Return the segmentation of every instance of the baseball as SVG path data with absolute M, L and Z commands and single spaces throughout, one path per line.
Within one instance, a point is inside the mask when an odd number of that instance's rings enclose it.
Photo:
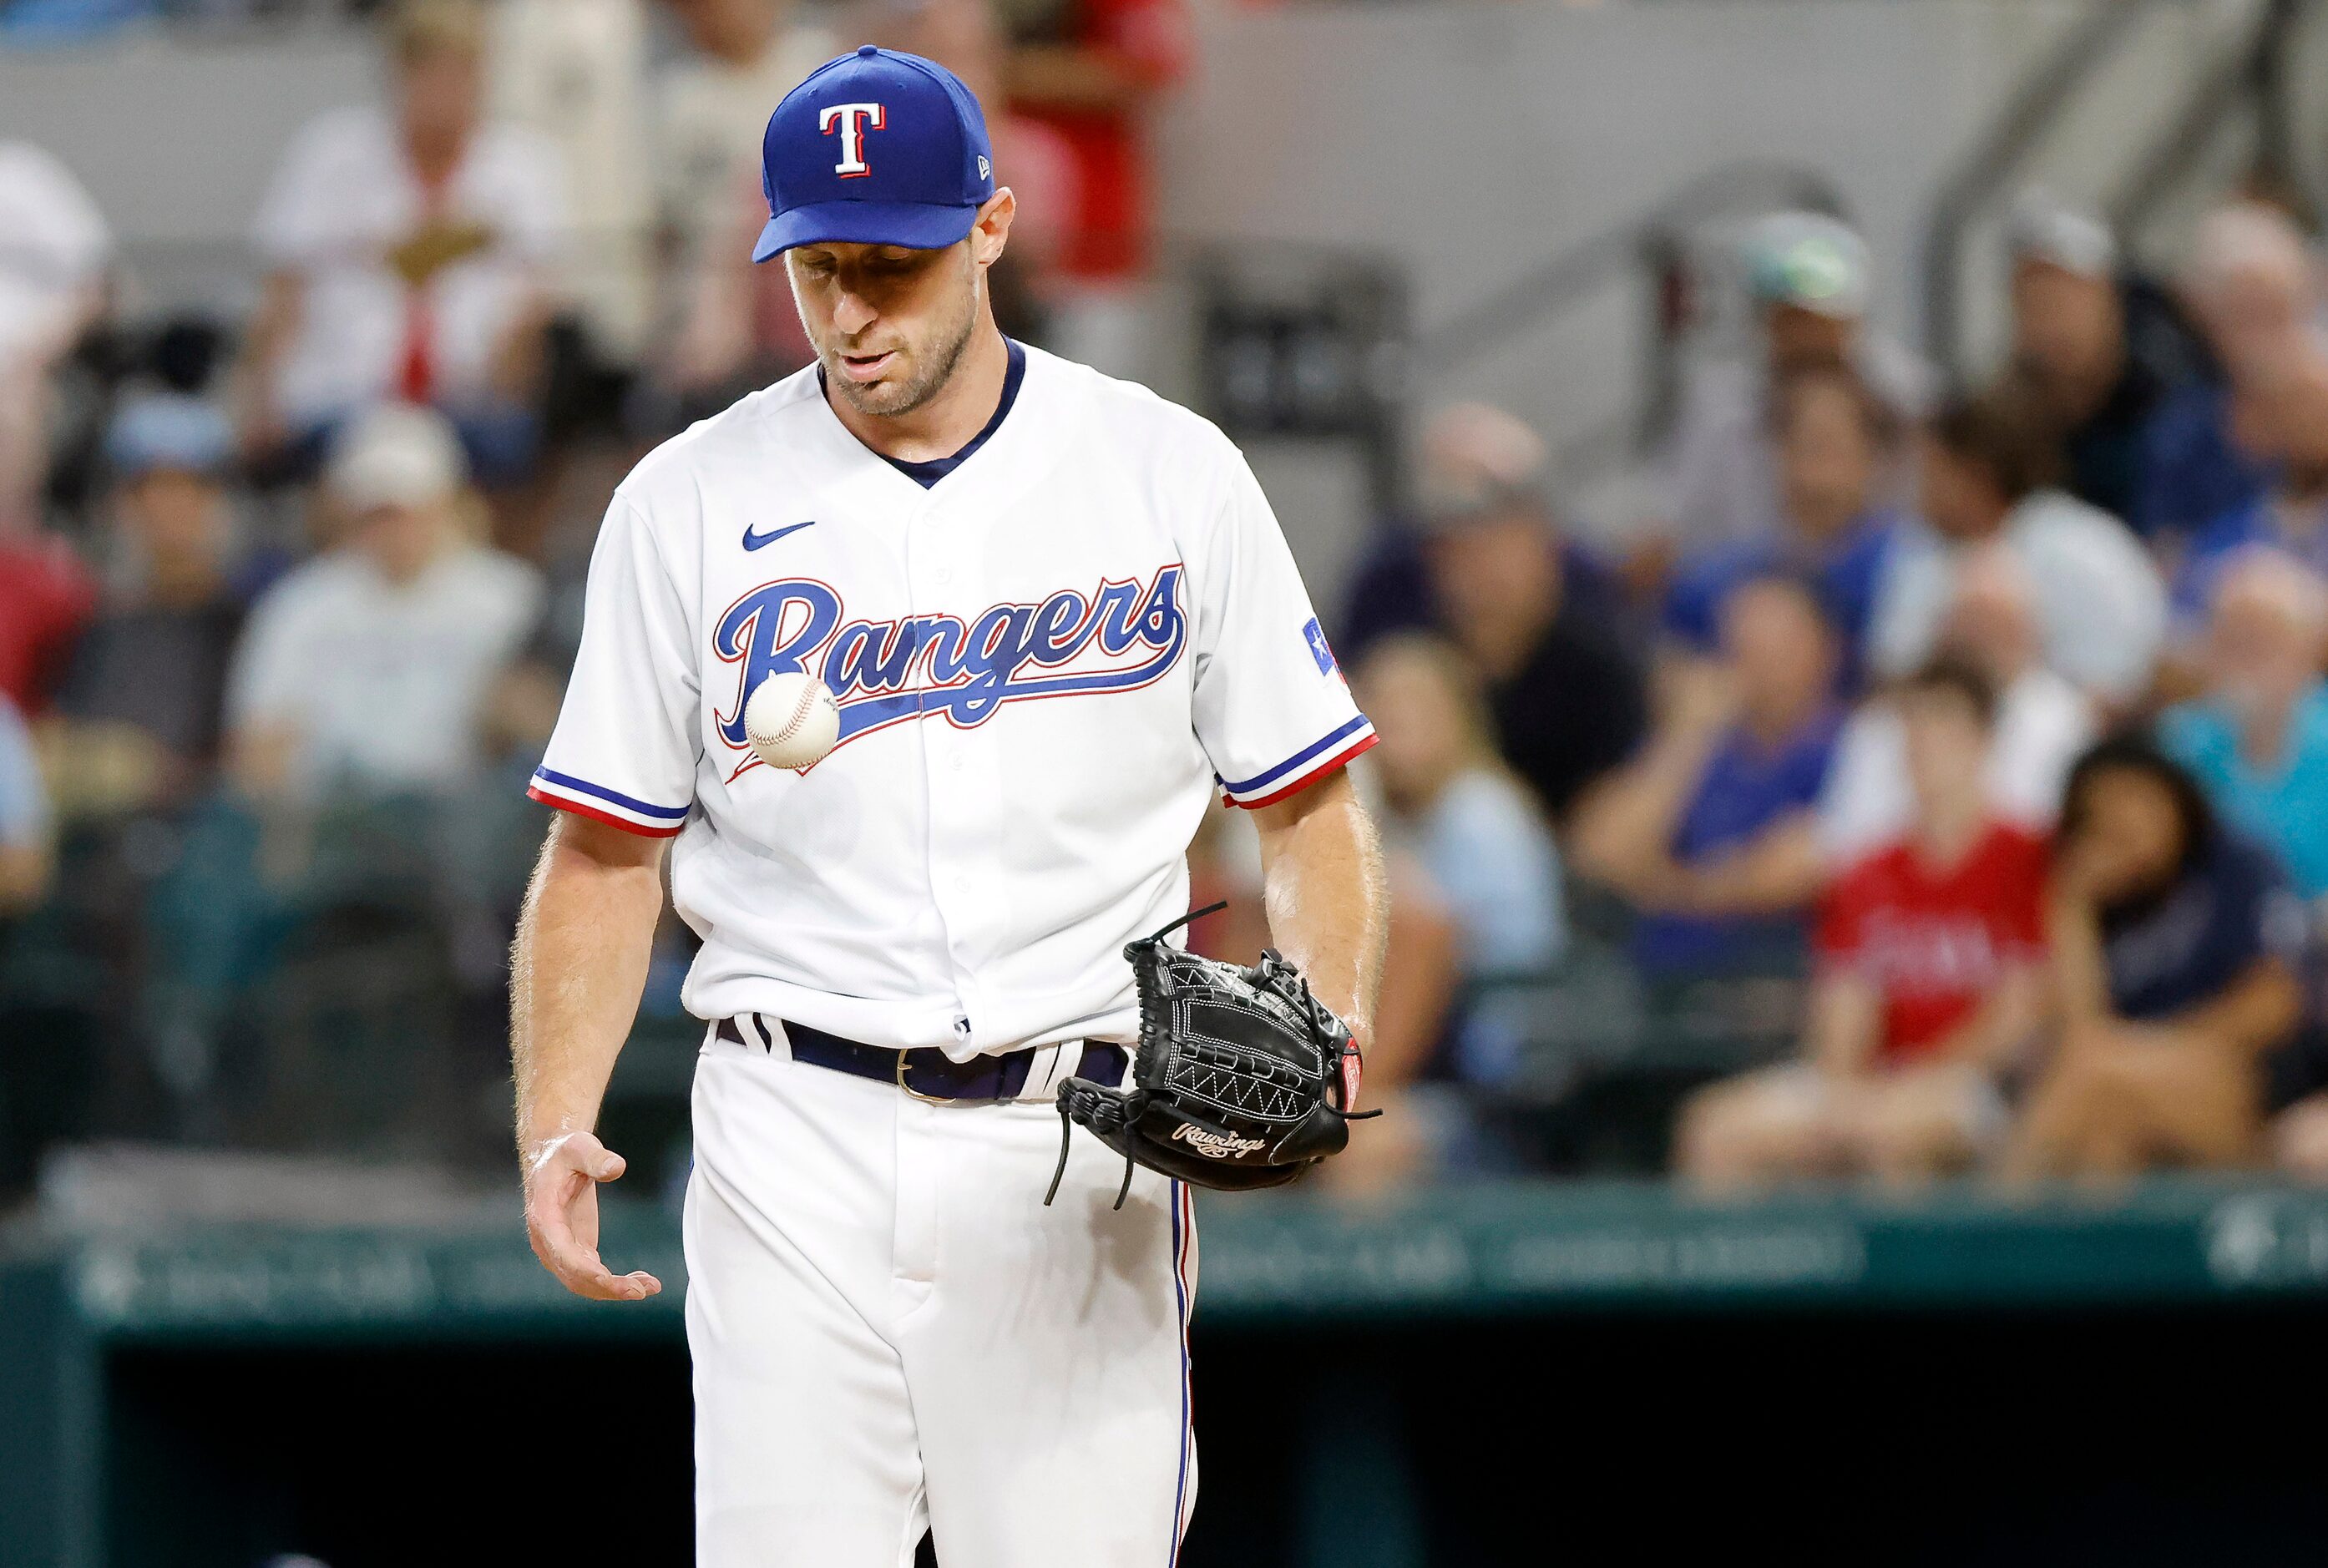
M 818 762 L 832 748 L 838 737 L 839 716 L 835 696 L 821 681 L 802 671 L 776 673 L 763 681 L 752 692 L 745 709 L 745 723 L 751 746 L 761 760 L 773 767 L 803 770 Z

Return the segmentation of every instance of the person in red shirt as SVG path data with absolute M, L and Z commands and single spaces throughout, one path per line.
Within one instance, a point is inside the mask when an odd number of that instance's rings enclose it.
M 94 577 L 63 537 L 43 530 L 28 519 L 19 521 L 0 514 L 0 696 L 31 719 L 45 714 L 75 647 L 97 605 L 97 587 Z
M 1892 696 L 1904 727 L 1916 814 L 1908 835 L 1852 867 L 1828 890 L 1815 943 L 1817 964 L 1809 1006 L 1804 1060 L 1741 1076 L 1703 1091 L 1685 1107 L 1676 1140 L 1677 1169 L 1700 1185 L 1723 1190 L 1798 1176 L 1869 1174 L 1903 1184 L 1974 1164 L 2005 1130 L 1996 1075 L 2040 1021 L 2048 851 L 2041 839 L 1994 817 L 1982 784 L 1996 699 L 1987 677 L 1967 662 L 1942 658 L 1901 684 Z
M 1148 280 L 1157 248 L 1158 199 L 1147 136 L 1156 111 L 1187 70 L 1193 50 L 1187 0 L 1009 0 L 998 6 L 1012 42 L 1005 76 L 1012 146 L 997 138 L 997 173 L 1012 160 L 1028 174 L 1022 149 L 1033 145 L 1057 154 L 1040 178 L 1053 192 L 1062 219 L 1055 244 L 1028 258 L 1032 297 L 1043 313 L 1043 346 L 1113 375 L 1146 380 L 1154 369 L 1154 306 Z
M 1007 83 L 1011 111 L 1052 128 L 1074 151 L 1078 199 L 1059 267 L 1064 276 L 1077 280 L 1114 281 L 1138 276 L 1148 264 L 1152 239 L 1153 211 L 1145 137 L 1146 112 L 1184 76 L 1193 47 L 1186 0 L 1032 0 L 1002 6 L 1016 42 Z

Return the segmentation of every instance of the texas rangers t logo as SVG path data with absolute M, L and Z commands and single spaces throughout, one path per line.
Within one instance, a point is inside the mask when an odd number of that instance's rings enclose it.
M 840 141 L 841 157 L 833 171 L 841 177 L 866 177 L 871 173 L 864 155 L 863 137 L 867 129 L 878 130 L 885 127 L 885 109 L 878 103 L 851 103 L 829 106 L 820 110 L 819 127 L 823 134 L 833 135 L 837 127 Z

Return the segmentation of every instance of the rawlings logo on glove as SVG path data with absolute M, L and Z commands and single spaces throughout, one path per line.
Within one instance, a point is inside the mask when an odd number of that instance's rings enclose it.
M 1235 1190 L 1282 1185 L 1347 1145 L 1347 1122 L 1380 1113 L 1348 1109 L 1356 1086 L 1358 1053 L 1347 1027 L 1312 996 L 1297 969 L 1272 950 L 1252 968 L 1206 959 L 1165 944 L 1164 936 L 1220 906 L 1216 904 L 1127 946 L 1141 1004 L 1141 1034 L 1129 1083 L 1119 1090 L 1072 1076 L 1058 1088 L 1063 1142 L 1046 1205 L 1056 1195 L 1075 1124 L 1081 1123 L 1127 1160 L 1120 1207 L 1136 1164 L 1207 1188 Z
M 1211 1160 L 1231 1158 L 1257 1151 L 1266 1146 L 1261 1140 L 1243 1138 L 1229 1134 L 1216 1133 L 1190 1122 L 1175 1129 L 1170 1136 L 1174 1140 L 1186 1142 Z

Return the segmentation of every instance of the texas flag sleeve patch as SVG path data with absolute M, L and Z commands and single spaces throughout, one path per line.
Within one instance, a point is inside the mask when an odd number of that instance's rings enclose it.
M 1337 671 L 1338 663 L 1318 618 L 1313 615 L 1302 628 L 1302 635 L 1321 674 L 1331 674 Z

